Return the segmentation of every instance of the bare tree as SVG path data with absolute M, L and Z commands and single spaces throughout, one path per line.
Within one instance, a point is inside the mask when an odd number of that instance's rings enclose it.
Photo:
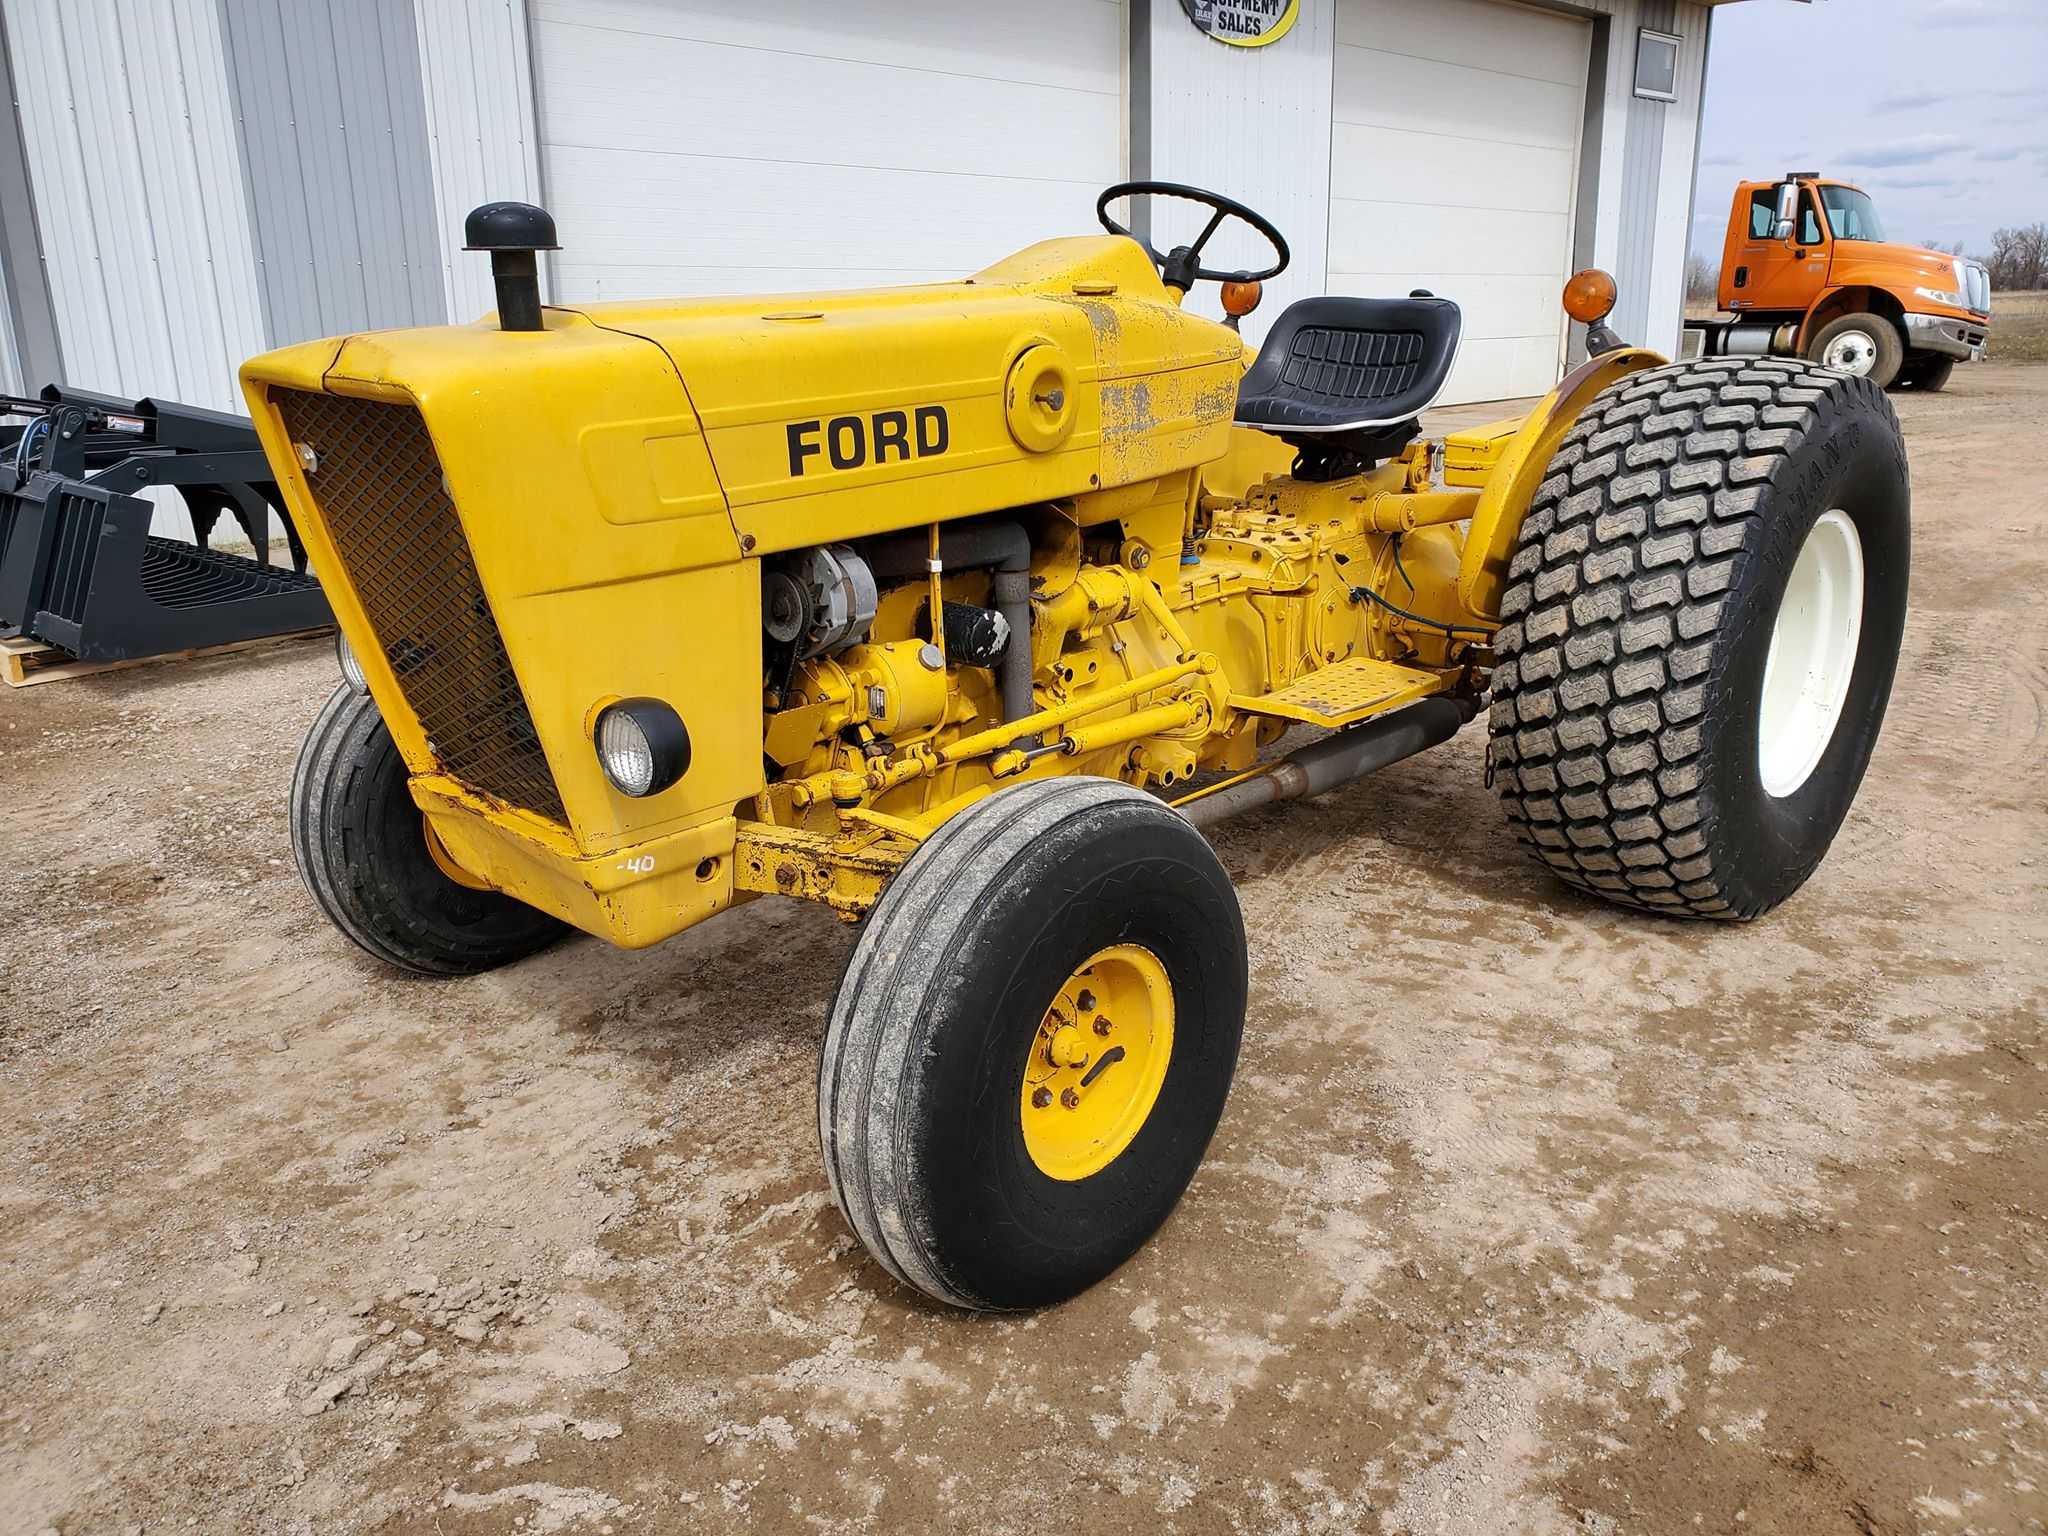
M 1993 234 L 1991 252 L 1986 262 L 1994 289 L 2002 291 L 2031 291 L 2048 285 L 2048 223 L 2036 222 L 2030 225 L 2001 228 Z
M 1716 297 L 1718 284 L 1718 268 L 1701 255 L 1694 253 L 1687 256 L 1684 272 L 1684 299 L 1687 304 L 1711 303 Z

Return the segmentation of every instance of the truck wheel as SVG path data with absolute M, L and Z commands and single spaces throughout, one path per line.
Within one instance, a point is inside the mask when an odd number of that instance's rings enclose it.
M 1908 473 L 1897 420 L 1876 384 L 1790 361 L 1713 359 L 1646 370 L 1598 398 L 1566 436 L 1523 523 L 1502 602 L 1488 760 L 1516 834 L 1566 882 L 1630 905 L 1698 916 L 1751 919 L 1786 899 L 1818 866 L 1853 799 L 1879 732 L 1896 664 L 1906 605 L 1910 543 Z
M 1905 360 L 1904 342 L 1897 328 L 1881 315 L 1869 312 L 1857 312 L 1838 317 L 1821 328 L 1807 345 L 1806 358 L 1823 366 L 1851 376 L 1871 379 L 1879 388 L 1889 387 L 1898 375 Z
M 1109 780 L 1068 777 L 1012 787 L 962 810 L 916 851 L 883 892 L 851 954 L 832 1008 L 820 1062 L 818 1119 L 828 1179 L 842 1213 L 876 1260 L 894 1276 L 939 1301 L 972 1309 L 1034 1308 L 1070 1298 L 1118 1268 L 1165 1222 L 1195 1172 L 1220 1117 L 1237 1060 L 1247 989 L 1245 937 L 1233 886 L 1209 845 L 1191 825 L 1152 796 Z
M 1947 355 L 1936 354 L 1910 359 L 1901 371 L 1895 386 L 1909 388 L 1917 392 L 1937 392 L 1945 388 L 1950 380 L 1956 360 Z
M 372 699 L 344 685 L 336 690 L 306 735 L 289 794 L 292 850 L 304 881 L 317 904 L 340 931 L 376 958 L 408 971 L 435 976 L 469 975 L 499 967 L 536 952 L 567 932 L 562 922 L 499 893 L 464 886 L 443 873 L 430 851 L 421 814 L 408 793 L 406 768 Z

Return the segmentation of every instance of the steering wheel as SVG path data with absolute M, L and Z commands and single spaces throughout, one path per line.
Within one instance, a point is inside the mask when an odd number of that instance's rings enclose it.
M 1099 196 L 1097 218 L 1108 232 L 1135 240 L 1160 270 L 1163 282 L 1185 293 L 1195 281 L 1242 282 L 1263 281 L 1279 274 L 1290 262 L 1290 252 L 1284 237 L 1268 219 L 1241 203 L 1205 189 L 1164 181 L 1132 181 L 1112 185 Z M 1192 244 L 1178 246 L 1164 255 L 1109 215 L 1109 206 L 1115 199 L 1130 195 L 1172 197 L 1213 209 L 1213 215 Z M 1247 223 L 1269 242 L 1277 258 L 1272 266 L 1256 272 L 1216 270 L 1200 265 L 1200 252 L 1227 216 Z

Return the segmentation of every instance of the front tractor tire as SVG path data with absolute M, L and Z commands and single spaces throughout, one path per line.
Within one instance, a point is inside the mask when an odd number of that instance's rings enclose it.
M 421 814 L 409 795 L 406 768 L 373 700 L 344 684 L 331 697 L 305 738 L 292 781 L 289 820 L 293 852 L 308 891 L 337 929 L 374 957 L 406 971 L 437 977 L 467 976 L 500 967 L 539 951 L 567 931 L 560 921 L 497 892 L 472 888 L 450 878 L 433 859 Z
M 819 1130 L 831 1191 L 851 1227 L 885 1270 L 938 1302 L 980 1310 L 1035 1308 L 1068 1299 L 1109 1274 L 1139 1249 L 1170 1215 L 1198 1166 L 1223 1111 L 1238 1053 L 1247 992 L 1246 940 L 1232 883 L 1201 834 L 1156 798 L 1111 780 L 1052 779 L 1006 789 L 958 813 L 916 851 L 885 889 L 851 954 L 829 1017 L 818 1079 Z
M 1627 905 L 1701 917 L 1752 919 L 1788 898 L 1818 866 L 1854 798 L 1877 738 L 1897 662 L 1906 605 L 1910 543 L 1908 473 L 1897 419 L 1877 384 L 1793 361 L 1712 359 L 1645 370 L 1597 399 L 1565 437 L 1523 523 L 1503 600 L 1490 720 L 1489 764 L 1512 826 L 1535 855 L 1568 883 Z

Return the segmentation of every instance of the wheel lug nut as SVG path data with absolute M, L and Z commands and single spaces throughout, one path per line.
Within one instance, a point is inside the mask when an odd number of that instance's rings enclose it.
M 1105 1015 L 1100 1015 L 1093 1021 L 1093 1031 L 1099 1037 L 1105 1037 L 1109 1035 L 1112 1027 L 1110 1019 Z
M 1074 1088 L 1068 1087 L 1062 1091 L 1060 1098 L 1062 1105 L 1070 1110 L 1078 1108 L 1079 1096 Z
M 1052 1097 L 1049 1089 L 1042 1086 L 1034 1090 L 1032 1097 L 1032 1103 L 1034 1108 L 1042 1109 L 1049 1106 Z
M 1094 1009 L 1096 1005 L 1095 997 L 1091 990 L 1083 989 L 1077 997 L 1077 1005 L 1080 1010 L 1085 1012 Z

